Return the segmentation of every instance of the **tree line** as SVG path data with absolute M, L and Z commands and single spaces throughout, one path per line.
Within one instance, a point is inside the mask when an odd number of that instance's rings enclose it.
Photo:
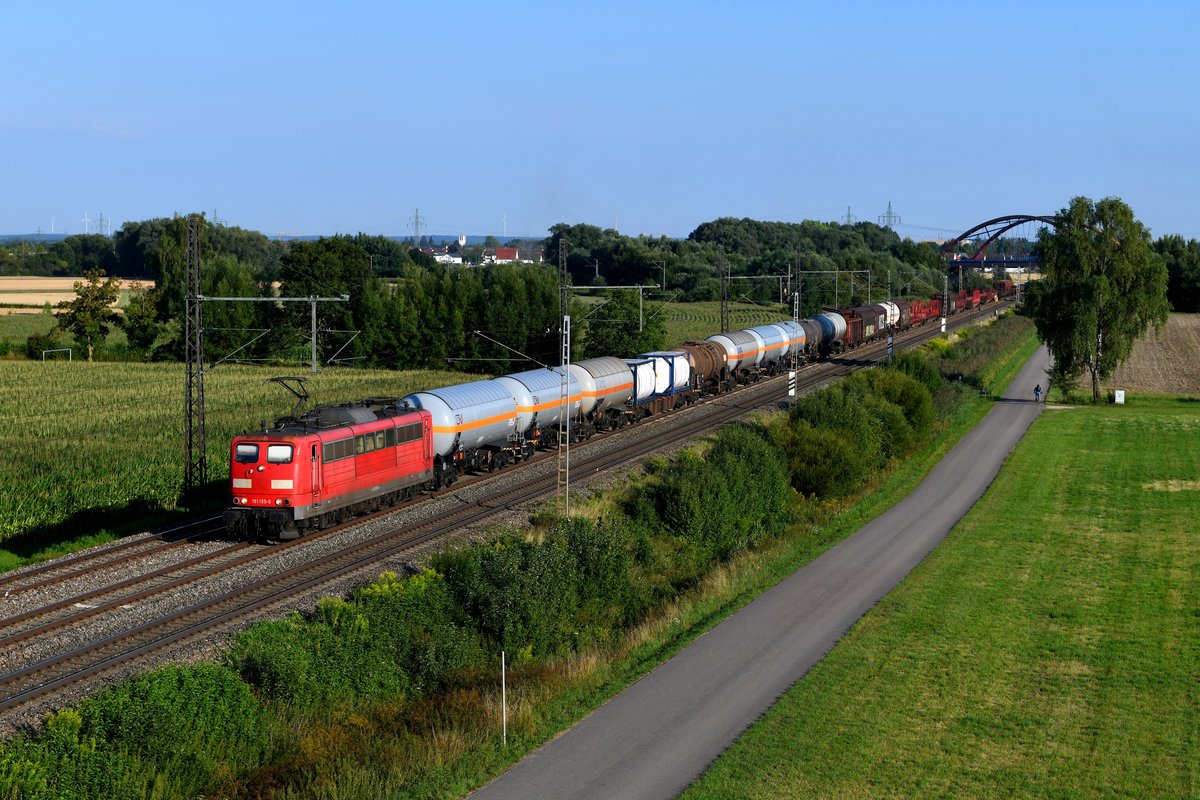
M 870 274 L 872 302 L 887 296 L 925 295 L 941 290 L 942 253 L 938 244 L 902 238 L 891 229 L 863 221 L 850 225 L 810 220 L 792 223 L 723 218 L 700 224 L 686 239 L 625 235 L 589 224 L 555 224 L 542 244 L 548 263 L 557 268 L 559 240 L 566 237 L 568 270 L 575 285 L 661 285 L 659 300 L 670 298 L 679 302 L 719 300 L 721 293 L 720 275 L 726 268 L 736 279 L 730 297 L 757 302 L 779 302 L 779 282 L 767 277 L 803 270 L 802 315 L 811 315 L 824 306 L 861 304 L 868 300 L 865 272 Z M 186 222 L 182 216 L 125 223 L 111 238 L 98 234 L 74 235 L 54 243 L 10 241 L 0 247 L 0 275 L 82 276 L 87 271 L 102 270 L 111 277 L 152 279 L 161 284 L 181 281 Z M 258 281 L 272 280 L 292 250 L 312 242 L 272 240 L 259 232 L 209 223 L 204 234 L 207 255 L 233 258 Z M 1151 242 L 1153 253 L 1168 269 L 1168 301 L 1173 311 L 1200 312 L 1200 242 L 1169 234 Z M 400 278 L 410 266 L 432 269 L 435 262 L 413 243 L 360 234 L 350 238 L 366 252 L 370 270 L 381 278 Z M 485 248 L 502 244 L 491 236 L 483 245 L 447 246 L 467 264 L 482 264 Z M 992 276 L 970 274 L 963 288 L 986 285 Z M 179 316 L 175 302 L 164 310 L 165 315 Z
M 780 276 L 803 272 L 801 315 L 809 316 L 824 307 L 862 304 L 905 294 L 924 295 L 941 290 L 943 262 L 938 245 L 903 239 L 890 229 L 863 222 L 850 225 L 812 221 L 792 223 L 723 218 L 699 225 L 686 239 L 623 236 L 614 230 L 583 224 L 553 226 L 546 241 L 547 258 L 557 266 L 560 240 L 567 239 L 567 268 L 576 285 L 658 285 L 665 295 L 681 302 L 720 300 L 722 272 L 736 279 L 730 286 L 730 298 L 759 303 L 780 303 Z
M 558 360 L 557 275 L 549 266 L 495 265 L 482 269 L 450 269 L 420 251 L 379 235 L 332 236 L 313 241 L 292 241 L 283 246 L 206 224 L 200 239 L 202 294 L 207 298 L 261 298 L 263 302 L 208 300 L 204 302 L 205 352 L 209 360 L 308 361 L 310 350 L 311 310 L 308 302 L 275 302 L 276 298 L 330 298 L 317 304 L 318 354 L 322 362 L 400 368 L 445 367 L 448 361 L 473 371 L 504 372 L 535 366 L 517 353 L 552 362 Z M 114 315 L 109 307 L 116 278 L 91 270 L 77 288 L 77 300 L 64 305 L 59 326 L 70 329 L 82 346 L 103 341 L 103 326 L 122 325 L 132 347 L 155 359 L 176 359 L 183 356 L 187 223 L 183 217 L 141 226 L 127 225 L 119 242 L 131 260 L 143 265 L 142 273 L 156 282 L 153 289 L 134 290 L 123 315 Z
M 790 283 L 777 277 L 802 271 L 801 315 L 812 315 L 824 307 L 854 305 L 896 296 L 925 296 L 941 290 L 944 261 L 936 243 L 915 243 L 873 223 L 773 222 L 724 218 L 701 224 L 685 239 L 625 235 L 586 224 L 552 226 L 543 244 L 545 265 L 500 264 L 468 269 L 441 265 L 420 249 L 383 236 L 341 235 L 310 241 L 274 241 L 257 232 L 216 224 L 202 226 L 203 294 L 208 297 L 349 297 L 317 304 L 318 352 L 324 362 L 389 367 L 444 367 L 448 363 L 472 371 L 500 373 L 558 361 L 559 344 L 557 292 L 559 244 L 566 239 L 567 273 L 575 286 L 659 285 L 646 293 L 652 309 L 663 303 L 720 299 L 722 273 L 731 275 L 730 299 L 778 305 Z M 84 347 L 103 342 L 107 329 L 121 324 L 134 350 L 159 359 L 181 358 L 187 220 L 177 217 L 125 223 L 112 239 L 98 235 L 71 237 L 48 247 L 89 276 L 81 289 L 100 299 L 113 293 L 96 283 L 101 276 L 148 278 L 155 288 L 132 292 L 123 316 L 112 316 L 98 300 L 65 306 L 60 322 Z M 213 359 L 308 361 L 311 309 L 304 303 L 213 302 L 205 303 L 206 351 Z M 603 306 L 575 304 L 575 357 L 643 352 L 668 345 L 661 315 L 639 313 L 637 292 L 622 290 L 602 293 Z M 1176 311 L 1200 309 L 1200 243 L 1168 235 L 1148 249 L 1167 272 L 1167 298 Z M 994 277 L 967 272 L 964 288 L 986 285 Z

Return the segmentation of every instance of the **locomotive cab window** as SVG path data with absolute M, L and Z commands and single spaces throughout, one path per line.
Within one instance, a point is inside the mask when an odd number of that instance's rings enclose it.
M 293 449 L 292 445 L 287 445 L 274 444 L 268 445 L 267 452 L 267 459 L 268 463 L 282 464 L 291 463 L 293 454 Z
M 245 444 L 239 443 L 236 448 L 235 459 L 237 463 L 257 463 L 259 455 L 259 446 L 256 444 Z

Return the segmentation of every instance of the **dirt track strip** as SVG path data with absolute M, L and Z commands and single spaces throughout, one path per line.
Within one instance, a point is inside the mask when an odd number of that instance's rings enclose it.
M 144 655 L 210 632 L 213 628 L 237 621 L 292 595 L 315 589 L 494 514 L 498 510 L 539 498 L 555 490 L 558 474 L 549 472 L 519 487 L 494 494 L 436 519 L 403 526 L 317 562 L 304 564 L 124 632 L 0 677 L 0 712 L 15 709 L 94 676 L 125 665 Z M 616 452 L 588 457 L 586 444 L 577 445 L 573 470 L 597 472 L 656 452 L 669 443 L 703 434 L 773 400 L 781 399 L 779 391 L 785 384 L 785 376 L 777 376 L 685 410 L 681 414 L 707 409 L 683 424 L 663 431 L 644 433 Z M 826 363 L 798 375 L 798 388 L 809 388 L 873 363 L 864 356 L 885 354 L 886 343 L 880 342 L 856 350 L 854 362 L 838 361 Z M 895 338 L 909 348 L 941 334 L 936 323 Z M 979 313 L 955 316 L 952 328 L 979 318 Z M 249 560 L 254 556 L 243 556 L 234 562 Z

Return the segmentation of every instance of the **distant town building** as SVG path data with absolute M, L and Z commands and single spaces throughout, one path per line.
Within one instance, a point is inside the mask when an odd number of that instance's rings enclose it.
M 485 249 L 483 259 L 485 263 L 542 263 L 543 257 L 540 250 L 524 249 L 516 247 L 498 247 Z

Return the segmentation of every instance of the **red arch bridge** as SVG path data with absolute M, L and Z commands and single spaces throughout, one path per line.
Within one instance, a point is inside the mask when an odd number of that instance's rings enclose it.
M 1037 266 L 1038 260 L 1034 252 L 1019 254 L 989 253 L 989 249 L 1007 233 L 1025 225 L 1040 227 L 1056 225 L 1056 218 L 1052 216 L 1039 216 L 1023 214 L 1015 214 L 998 217 L 979 224 L 945 243 L 942 249 L 943 256 L 950 266 L 961 268 L 988 269 L 1000 266 L 1030 269 Z

